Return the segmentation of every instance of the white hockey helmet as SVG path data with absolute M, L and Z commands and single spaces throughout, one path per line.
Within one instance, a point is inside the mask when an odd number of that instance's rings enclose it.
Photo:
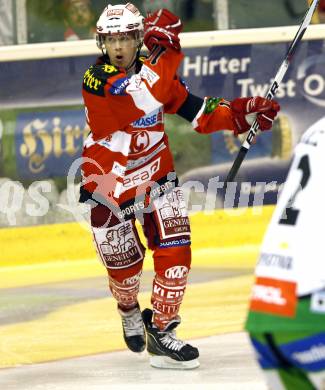
M 109 35 L 128 33 L 134 33 L 138 48 L 140 49 L 143 41 L 144 23 L 143 24 L 144 19 L 137 7 L 131 3 L 114 5 L 109 4 L 104 10 L 97 21 L 96 30 L 96 42 L 99 49 L 103 50 L 105 37 Z

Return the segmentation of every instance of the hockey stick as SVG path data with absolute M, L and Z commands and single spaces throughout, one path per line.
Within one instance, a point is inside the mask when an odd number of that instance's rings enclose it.
M 312 4 L 309 7 L 296 35 L 289 48 L 285 58 L 280 67 L 266 95 L 266 99 L 271 100 L 275 96 L 276 92 L 288 69 L 293 57 L 297 47 L 303 36 L 307 28 L 310 23 L 315 10 L 320 0 L 313 0 Z M 226 179 L 226 184 L 233 181 L 236 176 L 239 169 L 257 133 L 258 129 L 258 124 L 256 119 L 250 128 L 249 132 L 236 157 Z

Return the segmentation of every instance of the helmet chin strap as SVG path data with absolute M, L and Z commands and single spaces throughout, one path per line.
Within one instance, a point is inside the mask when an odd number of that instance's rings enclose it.
M 136 62 L 140 52 L 139 48 L 135 53 L 133 58 L 130 63 L 125 69 L 128 75 L 131 75 L 135 73 L 135 70 Z

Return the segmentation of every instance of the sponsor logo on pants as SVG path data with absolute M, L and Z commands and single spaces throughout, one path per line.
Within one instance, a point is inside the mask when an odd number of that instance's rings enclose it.
M 135 275 L 132 276 L 128 278 L 124 279 L 122 284 L 128 286 L 130 286 L 138 283 L 140 279 L 142 274 L 142 269 L 140 272 Z
M 292 282 L 268 278 L 257 277 L 252 293 L 250 310 L 254 311 L 267 313 L 290 317 L 295 317 L 297 303 L 296 290 L 296 283 Z
M 189 269 L 185 266 L 173 266 L 175 267 L 168 268 L 165 272 L 165 277 L 169 279 L 173 279 L 178 278 L 178 279 L 183 278 L 188 275 Z
M 174 190 L 163 196 L 155 201 L 155 205 L 157 212 L 162 238 L 163 239 L 167 239 L 171 237 L 178 237 L 184 235 L 190 235 L 190 227 L 186 204 L 185 203 L 183 194 L 181 188 L 175 188 Z
M 113 228 L 108 229 L 106 236 L 107 240 L 101 243 L 100 247 L 102 254 L 102 258 L 107 268 L 116 269 L 125 268 L 137 263 L 143 259 L 143 255 L 138 243 L 133 233 L 132 221 L 129 221 L 118 225 Z

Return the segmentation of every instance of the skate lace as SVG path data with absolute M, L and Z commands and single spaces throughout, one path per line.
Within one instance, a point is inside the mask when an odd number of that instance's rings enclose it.
M 176 351 L 180 351 L 182 347 L 186 345 L 186 343 L 176 338 L 176 334 L 173 332 L 166 332 L 164 336 L 160 339 L 160 342 L 166 347 L 171 350 Z
M 128 316 L 122 317 L 122 320 L 123 328 L 127 337 L 140 335 L 144 335 L 143 323 L 142 318 L 140 312 L 135 312 L 132 316 Z

